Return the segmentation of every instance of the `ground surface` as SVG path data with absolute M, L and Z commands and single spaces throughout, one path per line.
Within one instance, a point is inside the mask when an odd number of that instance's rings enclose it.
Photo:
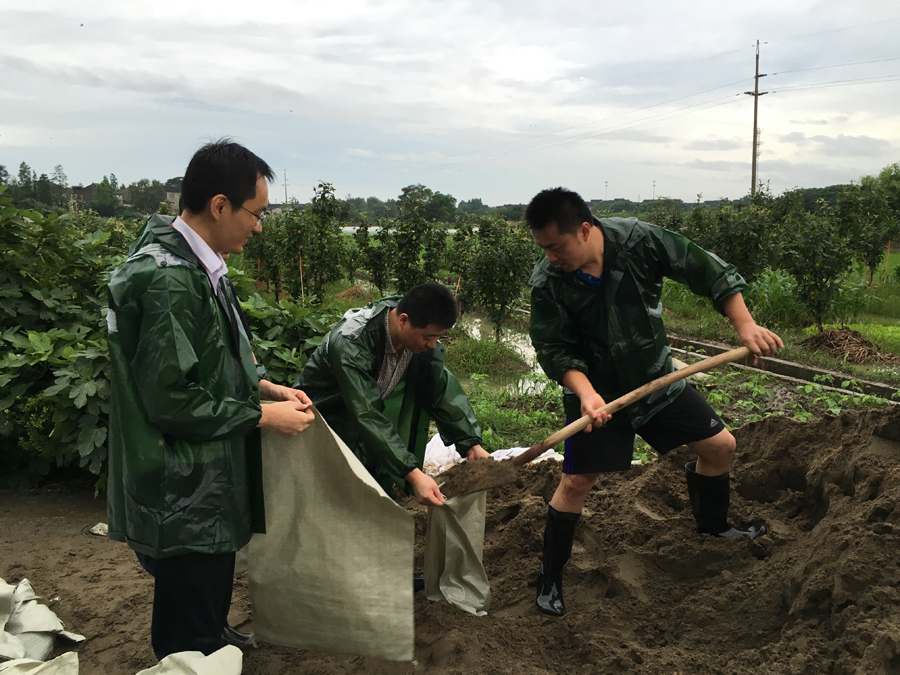
M 558 480 L 559 463 L 547 462 L 527 469 L 517 483 L 489 493 L 485 561 L 495 594 L 490 615 L 479 619 L 417 595 L 415 607 L 417 635 L 415 664 L 399 664 L 262 645 L 245 656 L 244 673 L 430 673 L 536 674 L 541 673 L 771 673 L 800 674 L 900 673 L 900 410 L 853 413 L 805 424 L 776 417 L 738 429 L 738 459 L 734 473 L 733 515 L 738 523 L 764 517 L 772 533 L 754 542 L 716 540 L 694 534 L 680 466 L 689 458 L 683 448 L 654 464 L 602 478 L 590 497 L 564 581 L 569 615 L 561 620 L 543 619 L 532 611 L 533 580 L 539 556 L 546 504 Z M 79 650 L 83 673 L 133 673 L 154 663 L 148 639 L 153 584 L 124 545 L 82 534 L 82 529 L 105 519 L 105 506 L 87 490 L 62 486 L 29 495 L 0 493 L 0 576 L 10 583 L 27 576 L 41 595 L 61 598 L 56 610 L 70 629 L 90 637 Z M 244 625 L 251 619 L 245 583 L 239 580 L 231 620 Z M 420 536 L 425 511 L 413 506 Z

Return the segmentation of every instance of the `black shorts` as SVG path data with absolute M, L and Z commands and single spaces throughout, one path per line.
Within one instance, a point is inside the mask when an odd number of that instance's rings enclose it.
M 606 425 L 589 433 L 580 432 L 566 440 L 563 472 L 569 474 L 583 474 L 629 470 L 632 461 L 635 434 L 640 435 L 660 456 L 681 445 L 710 438 L 725 428 L 724 423 L 706 401 L 691 385 L 687 385 L 679 396 L 638 429 L 633 429 L 626 413 L 619 410 Z

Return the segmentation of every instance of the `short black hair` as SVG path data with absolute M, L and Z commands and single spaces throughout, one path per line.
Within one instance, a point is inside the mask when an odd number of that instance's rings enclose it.
M 414 328 L 424 328 L 434 323 L 444 329 L 449 329 L 454 326 L 458 318 L 458 308 L 454 297 L 446 287 L 439 283 L 430 282 L 413 287 L 406 293 L 397 306 L 397 314 L 407 314 Z
M 248 200 L 255 196 L 257 181 L 261 175 L 270 181 L 274 180 L 274 172 L 267 163 L 243 146 L 233 142 L 227 137 L 203 146 L 193 156 L 185 172 L 182 184 L 182 192 L 179 207 L 194 213 L 199 213 L 204 210 L 212 198 L 221 193 L 228 199 L 234 212 Z
M 526 207 L 525 220 L 531 230 L 542 230 L 555 222 L 559 232 L 565 234 L 574 234 L 583 222 L 592 223 L 592 215 L 590 209 L 580 195 L 575 192 L 562 187 L 540 191 Z

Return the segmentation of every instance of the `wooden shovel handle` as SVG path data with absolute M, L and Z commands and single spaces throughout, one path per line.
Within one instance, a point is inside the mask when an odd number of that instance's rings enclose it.
M 741 347 L 698 362 L 654 380 L 603 406 L 597 411 L 612 413 L 618 411 L 656 391 L 696 373 L 708 370 L 724 364 L 744 359 L 751 355 L 749 348 Z M 517 467 L 527 463 L 554 446 L 586 428 L 593 418 L 589 415 L 585 415 L 544 440 L 536 444 L 513 460 Z

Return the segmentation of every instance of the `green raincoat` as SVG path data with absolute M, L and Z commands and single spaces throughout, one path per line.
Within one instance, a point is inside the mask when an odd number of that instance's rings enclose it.
M 109 439 L 108 512 L 110 539 L 127 542 L 134 550 L 158 558 L 194 552 L 215 554 L 236 551 L 248 542 L 253 531 L 265 531 L 262 508 L 260 436 L 257 426 L 261 416 L 258 387 L 261 373 L 255 366 L 246 328 L 230 283 L 224 277 L 214 295 L 208 277 L 183 236 L 171 226 L 173 217 L 151 216 L 141 237 L 132 245 L 130 257 L 112 274 L 109 286 L 109 349 L 112 372 Z
M 716 310 L 723 314 L 722 304 L 727 298 L 746 289 L 747 285 L 735 268 L 678 234 L 632 218 L 594 218 L 594 225 L 601 228 L 605 241 L 602 290 L 594 291 L 572 274 L 552 265 L 546 257 L 536 265 L 529 283 L 532 287 L 530 335 L 540 363 L 547 376 L 561 383 L 564 372 L 574 369 L 586 374 L 597 392 L 608 402 L 674 370 L 669 343 L 662 320 L 661 294 L 664 276 L 686 284 L 694 293 L 711 299 Z M 679 381 L 625 408 L 634 429 L 641 426 L 680 394 L 686 384 Z M 567 416 L 573 418 L 581 417 L 580 400 L 565 388 L 564 404 Z
M 386 342 L 385 313 L 397 306 L 400 297 L 394 296 L 348 311 L 329 333 L 307 362 L 293 386 L 306 393 L 329 424 L 390 495 L 391 483 L 403 487 L 403 477 L 414 468 L 421 468 L 427 437 L 429 418 L 434 420 L 445 444 L 454 444 L 463 457 L 471 447 L 481 443 L 481 431 L 467 398 L 458 381 L 444 366 L 445 347 L 439 342 L 435 349 L 413 355 L 404 379 L 383 402 L 377 380 L 383 362 Z

